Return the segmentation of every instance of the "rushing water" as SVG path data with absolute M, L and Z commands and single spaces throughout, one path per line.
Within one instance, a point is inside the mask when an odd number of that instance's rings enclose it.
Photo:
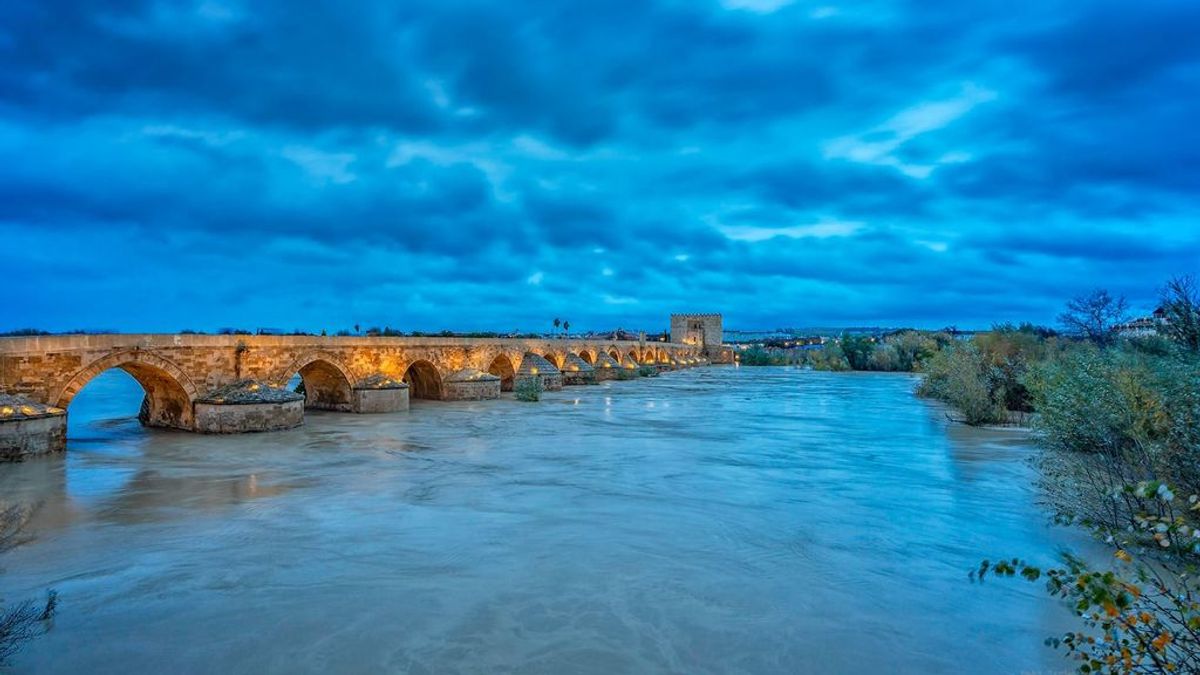
M 4 556 L 0 597 L 36 597 L 48 586 L 61 592 L 60 613 L 50 633 L 29 644 L 14 663 L 18 671 L 57 673 L 464 672 L 614 673 L 631 672 L 1009 673 L 1063 669 L 1067 664 L 1041 640 L 1070 626 L 1070 616 L 1037 586 L 1015 581 L 971 585 L 965 573 L 983 557 L 1009 554 L 1047 562 L 1072 533 L 1048 526 L 1031 483 L 1030 442 L 1023 432 L 971 429 L 948 422 L 942 408 L 911 396 L 915 381 L 908 376 L 827 374 L 779 368 L 708 368 L 545 395 L 543 402 L 414 403 L 411 413 L 377 416 L 311 412 L 303 429 L 226 438 L 141 429 L 134 418 L 141 391 L 120 372 L 100 376 L 71 404 L 71 446 L 65 455 L 0 467 L 0 496 L 43 503 L 32 526 L 37 540 Z

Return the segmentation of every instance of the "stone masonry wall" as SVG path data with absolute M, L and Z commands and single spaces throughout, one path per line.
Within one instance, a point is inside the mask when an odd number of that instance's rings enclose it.
M 282 403 L 230 404 L 195 403 L 195 431 L 202 433 L 225 434 L 270 431 L 294 428 L 302 425 L 304 418 L 304 404 L 301 399 Z

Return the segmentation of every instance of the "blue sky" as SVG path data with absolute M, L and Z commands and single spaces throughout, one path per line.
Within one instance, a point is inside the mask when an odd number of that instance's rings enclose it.
M 0 261 L 6 281 L 0 328 L 171 330 L 228 326 L 333 329 L 358 324 L 429 330 L 543 329 L 557 315 L 581 328 L 665 327 L 671 311 L 720 311 L 736 327 L 870 324 L 978 327 L 1004 320 L 1051 322 L 1067 297 L 1100 285 L 1128 295 L 1136 308 L 1149 306 L 1166 277 L 1200 268 L 1200 2 L 713 0 L 304 2 L 220 0 L 88 3 L 11 0 L 0 5 Z

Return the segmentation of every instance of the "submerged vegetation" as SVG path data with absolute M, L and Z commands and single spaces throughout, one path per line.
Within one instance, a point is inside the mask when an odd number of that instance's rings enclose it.
M 55 613 L 57 605 L 57 596 L 56 591 L 50 590 L 44 603 L 36 603 L 27 600 L 10 606 L 3 603 L 4 598 L 0 598 L 0 667 L 6 666 L 8 661 L 26 641 L 32 639 L 48 628 L 49 624 Z M 0 506 L 0 555 L 29 540 L 23 532 L 31 514 L 31 509 L 16 505 Z

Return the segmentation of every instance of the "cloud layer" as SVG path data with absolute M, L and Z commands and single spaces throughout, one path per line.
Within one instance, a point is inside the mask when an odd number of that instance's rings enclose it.
M 1167 275 L 1200 271 L 1200 43 L 1192 38 L 1200 6 L 1183 2 L 1045 2 L 1015 9 L 1011 2 L 882 1 L 841 4 L 779 0 L 613 0 L 609 2 L 199 2 L 44 3 L 19 1 L 0 6 L 0 253 L 8 290 L 0 328 L 171 330 L 228 326 L 334 329 L 358 323 L 412 329 L 541 329 L 556 315 L 581 328 L 663 328 L 670 311 L 722 311 L 735 326 L 878 324 L 983 326 L 1002 320 L 1050 321 L 1066 296 L 1106 285 L 1146 307 Z

